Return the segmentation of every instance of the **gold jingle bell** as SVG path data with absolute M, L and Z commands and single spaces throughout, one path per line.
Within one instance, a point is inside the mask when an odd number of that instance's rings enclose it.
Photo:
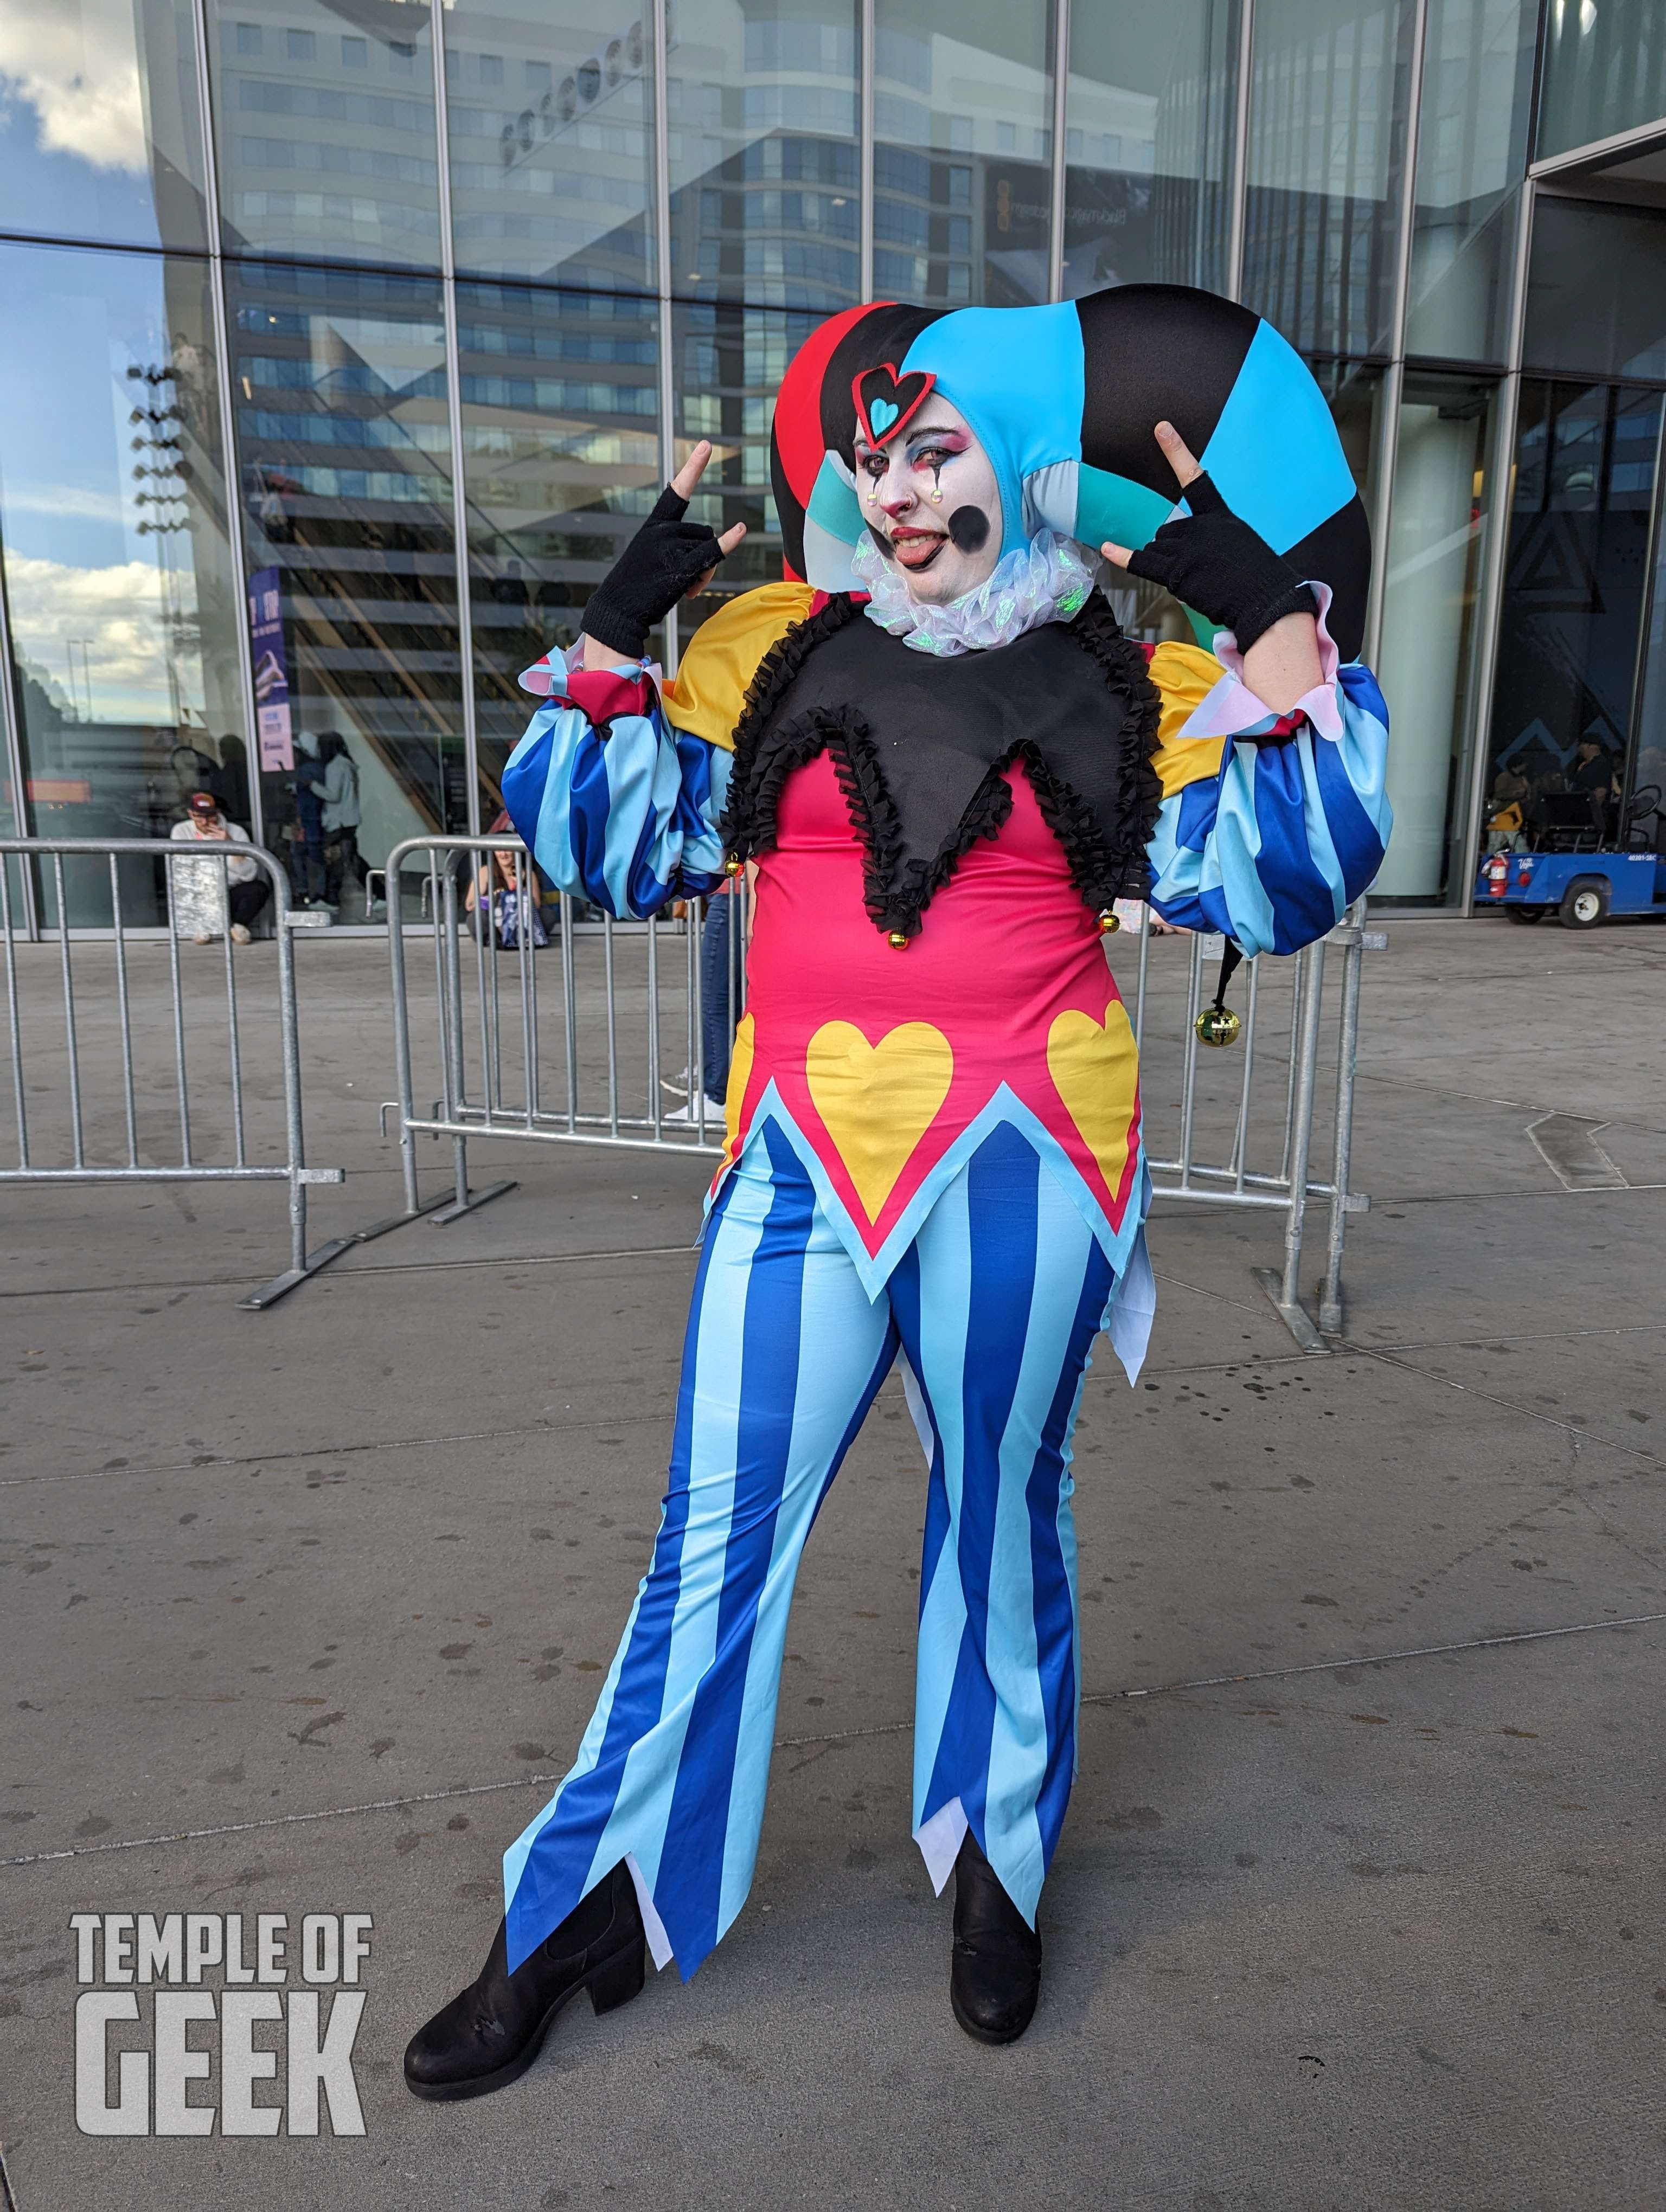
M 1104 935 L 1116 933 L 1121 927 L 1120 919 L 1112 908 L 1108 908 L 1100 911 L 1097 919 L 1097 925 L 1100 934 Z
M 1242 1025 L 1239 1016 L 1233 1011 L 1222 1006 L 1209 1006 L 1200 1013 L 1194 1024 L 1195 1035 L 1201 1044 L 1215 1048 L 1229 1047 L 1235 1042 L 1240 1035 Z
M 899 951 L 907 950 L 909 943 L 908 936 L 903 931 L 894 931 L 889 934 L 888 942 L 892 949 Z
M 727 877 L 733 878 L 740 874 L 745 863 L 737 856 L 731 855 L 724 861 L 724 872 Z

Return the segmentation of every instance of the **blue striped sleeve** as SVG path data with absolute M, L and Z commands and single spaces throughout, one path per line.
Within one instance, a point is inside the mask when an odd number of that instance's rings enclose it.
M 1286 955 L 1325 934 L 1373 881 L 1383 862 L 1393 820 L 1385 790 L 1388 718 L 1382 695 L 1369 670 L 1356 662 L 1338 668 L 1322 719 L 1334 726 L 1328 734 L 1304 714 L 1295 734 L 1280 742 L 1256 742 L 1275 732 L 1271 716 L 1230 732 L 1218 775 L 1188 785 L 1164 800 L 1148 849 L 1152 879 L 1150 903 L 1163 918 L 1188 928 L 1224 933 L 1250 957 L 1266 951 Z
M 597 723 L 569 696 L 552 695 L 536 713 L 503 773 L 503 798 L 514 822 L 548 880 L 621 919 L 644 919 L 673 898 L 708 892 L 722 877 L 723 853 L 718 825 L 727 793 L 731 757 L 669 725 L 653 684 L 643 683 L 638 695 L 642 711 L 622 712 Z

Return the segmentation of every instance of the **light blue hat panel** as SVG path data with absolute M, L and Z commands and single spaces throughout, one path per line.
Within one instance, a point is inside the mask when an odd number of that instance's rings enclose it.
M 1019 309 L 967 307 L 946 314 L 924 329 L 909 346 L 902 371 L 933 374 L 943 396 L 964 415 L 990 458 L 1002 500 L 1003 554 L 1028 543 L 1025 496 L 1027 480 L 1061 464 L 1080 460 L 1085 373 L 1080 321 L 1073 302 Z

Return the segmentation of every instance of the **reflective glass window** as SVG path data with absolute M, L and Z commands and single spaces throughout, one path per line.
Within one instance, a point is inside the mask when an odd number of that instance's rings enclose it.
M 455 256 L 459 269 L 575 284 L 641 289 L 654 285 L 653 14 L 643 0 L 599 0 L 582 9 L 568 0 L 464 0 L 444 11 Z
M 1516 477 L 1497 664 L 1484 821 L 1495 837 L 1514 806 L 1530 833 L 1554 811 L 1545 802 L 1578 795 L 1589 802 L 1594 826 L 1612 827 L 1611 805 L 1627 765 L 1663 404 L 1660 392 L 1608 385 L 1588 386 L 1523 379 L 1518 416 Z
M 343 52 L 343 15 L 322 0 L 212 0 L 210 21 L 222 222 L 228 249 L 438 267 L 441 255 L 430 12 L 414 0 L 393 0 L 345 27 L 364 34 L 366 61 L 349 64 Z
M 1397 432 L 1379 678 L 1394 717 L 1388 792 L 1395 811 L 1395 832 L 1374 895 L 1399 903 L 1435 904 L 1462 900 L 1472 727 L 1476 678 L 1477 615 L 1491 501 L 1487 479 L 1494 388 L 1488 383 L 1409 374 L 1405 382 Z
M 1390 329 L 1413 8 L 1409 0 L 1258 0 L 1255 17 L 1253 76 L 1248 161 L 1243 296 L 1301 349 L 1316 353 L 1376 353 L 1385 349 Z
M 1407 343 L 1408 352 L 1459 360 L 1503 361 L 1507 347 L 1511 253 L 1516 212 L 1515 190 L 1525 171 L 1538 8 L 1533 0 L 1431 0 L 1426 36 Z
M 1546 10 L 1545 53 L 1537 151 L 1541 159 L 1608 137 L 1666 115 L 1666 13 L 1656 0 L 1556 0 Z
M 781 530 L 769 484 L 770 422 L 775 396 L 789 362 L 820 319 L 819 316 L 702 302 L 678 307 L 673 323 L 676 449 L 679 459 L 702 436 L 714 443 L 714 457 L 691 504 L 690 519 L 705 521 L 720 532 L 739 521 L 747 524 L 747 539 L 721 566 L 708 592 L 682 603 L 678 619 L 682 643 L 724 598 L 781 576 Z
M 1073 9 L 1070 27 L 1063 290 L 1067 298 L 1129 282 L 1178 283 L 1219 289 L 1225 285 L 1237 35 L 1236 0 L 1177 0 L 1158 9 L 1134 0 L 1105 0 L 1105 4 Z
M 1044 0 L 940 9 L 927 0 L 875 0 L 874 283 L 876 296 L 940 307 L 1031 304 L 1048 299 L 1053 86 L 1051 9 Z
M 212 788 L 228 814 L 249 826 L 248 774 L 236 625 L 242 608 L 226 539 L 227 502 L 207 269 L 199 260 L 0 244 L 0 290 L 11 304 L 0 325 L 0 534 L 21 718 L 27 825 L 33 835 L 127 837 L 166 836 L 194 788 Z M 128 920 L 161 922 L 161 884 L 149 861 L 134 861 L 124 874 Z M 106 895 L 89 875 L 75 923 L 107 921 Z
M 1666 858 L 1666 532 L 1657 528 L 1655 565 L 1651 597 L 1645 661 L 1638 709 L 1638 736 L 1628 796 L 1628 815 L 1633 832 Z
M 403 836 L 468 828 L 442 308 L 437 283 L 423 278 L 252 263 L 228 266 L 237 427 L 238 487 L 251 581 L 280 635 L 262 639 L 255 671 L 258 705 L 279 677 L 287 686 L 289 734 L 263 735 L 262 783 L 268 843 L 289 865 L 297 896 L 319 900 L 336 888 L 343 920 L 363 914 L 356 868 L 336 871 L 320 845 L 319 765 L 330 732 L 344 738 L 356 786 L 358 857 L 377 867 Z
M 1523 347 L 1524 363 L 1530 368 L 1599 375 L 1666 379 L 1666 214 L 1652 210 L 1559 198 L 1542 192 L 1535 202 Z
M 857 11 L 853 0 L 768 0 L 743 7 L 734 0 L 679 0 L 671 12 L 668 58 L 672 246 L 671 290 L 682 295 L 833 310 L 860 297 Z
M 515 680 L 538 658 L 575 641 L 586 601 L 654 501 L 662 483 L 659 422 L 657 308 L 640 297 L 552 292 L 500 284 L 459 283 L 458 313 L 477 712 L 483 820 L 501 809 L 501 772 L 533 705 Z M 662 655 L 665 642 L 655 635 L 650 650 Z
M 111 243 L 202 249 L 208 244 L 203 193 L 204 157 L 192 7 L 183 0 L 30 0 L 0 16 L 0 203 L 8 230 Z

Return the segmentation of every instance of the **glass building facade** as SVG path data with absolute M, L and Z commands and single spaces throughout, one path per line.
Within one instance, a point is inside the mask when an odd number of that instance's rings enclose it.
M 1301 349 L 1326 391 L 1372 519 L 1378 557 L 1367 646 L 1393 707 L 1395 835 L 1378 902 L 1457 912 L 1502 812 L 1606 775 L 1611 805 L 1666 778 L 1666 544 L 1660 527 L 1666 319 L 1666 14 L 1644 0 L 37 0 L 0 46 L 0 619 L 8 833 L 162 836 L 204 786 L 349 926 L 368 915 L 356 871 L 308 880 L 312 762 L 333 732 L 357 769 L 360 859 L 374 870 L 403 836 L 490 827 L 526 705 L 517 672 L 575 634 L 587 596 L 694 440 L 716 448 L 696 506 L 716 527 L 746 521 L 745 547 L 654 641 L 668 665 L 720 596 L 780 573 L 768 459 L 771 399 L 795 350 L 826 313 L 875 296 L 947 307 L 1068 299 L 1128 282 L 1195 283 L 1243 298 Z M 1177 616 L 1146 587 L 1116 593 L 1124 620 L 1156 635 Z

